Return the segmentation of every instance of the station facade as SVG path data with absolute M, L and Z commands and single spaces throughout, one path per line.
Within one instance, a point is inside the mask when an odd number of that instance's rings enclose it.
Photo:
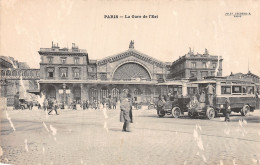
M 138 98 L 143 104 L 150 102 L 161 94 L 161 88 L 157 85 L 159 81 L 164 81 L 166 78 L 167 71 L 170 67 L 165 63 L 142 53 L 134 49 L 134 44 L 132 40 L 129 49 L 121 53 L 98 60 L 89 60 L 87 50 L 78 49 L 74 43 L 71 50 L 66 48 L 60 49 L 58 45 L 53 44 L 51 48 L 41 48 L 39 52 L 41 57 L 40 72 L 41 77 L 39 82 L 40 86 L 40 91 L 48 98 L 55 98 L 61 103 L 67 105 L 71 104 L 74 100 L 79 101 L 87 100 L 92 101 L 101 101 L 107 98 L 112 98 L 118 100 L 121 92 L 125 89 L 128 89 L 132 97 L 137 100 Z

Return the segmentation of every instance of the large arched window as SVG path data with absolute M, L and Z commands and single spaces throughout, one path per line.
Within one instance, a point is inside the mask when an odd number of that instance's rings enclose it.
M 141 65 L 133 62 L 129 62 L 129 63 L 124 64 L 118 67 L 115 71 L 113 77 L 114 80 L 149 80 L 150 82 L 151 78 L 148 71 Z

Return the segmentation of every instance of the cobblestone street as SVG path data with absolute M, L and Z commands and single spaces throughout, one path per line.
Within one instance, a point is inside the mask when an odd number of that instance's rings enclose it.
M 35 109 L 31 111 L 27 110 L 20 111 L 16 110 L 6 110 L 1 112 L 1 126 L 0 157 L 1 163 L 19 165 L 30 164 L 97 164 L 101 165 L 128 164 L 155 164 L 153 165 L 163 164 L 246 164 L 250 165 L 255 164 L 260 164 L 260 112 L 257 110 L 245 117 L 240 116 L 240 114 L 233 114 L 229 123 L 224 123 L 224 117 L 218 117 L 212 120 L 200 119 L 189 119 L 186 115 L 178 119 L 167 116 L 163 118 L 158 118 L 155 110 L 133 110 L 134 122 L 131 126 L 132 132 L 121 132 L 122 125 L 119 121 L 119 110 L 79 110 L 75 111 L 71 110 L 59 110 L 59 115 L 48 115 L 42 110 Z

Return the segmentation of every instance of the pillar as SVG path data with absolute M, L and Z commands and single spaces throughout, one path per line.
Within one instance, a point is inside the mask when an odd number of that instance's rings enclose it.
M 182 94 L 183 96 L 187 96 L 187 83 L 185 82 L 183 82 L 182 90 Z
M 221 82 L 216 82 L 216 96 L 222 95 L 221 94 Z

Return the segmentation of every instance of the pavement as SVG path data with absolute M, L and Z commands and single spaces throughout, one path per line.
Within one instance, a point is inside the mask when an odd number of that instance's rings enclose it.
M 174 118 L 171 116 L 166 116 L 162 118 L 158 118 L 155 110 L 149 110 L 145 109 L 133 111 L 134 121 L 131 125 L 131 132 L 121 132 L 123 123 L 119 123 L 119 110 L 59 110 L 59 115 L 47 115 L 46 111 L 36 109 L 30 110 L 18 110 L 6 109 L 1 111 L 0 161 L 2 164 L 25 165 L 44 165 L 82 164 L 101 165 L 131 165 L 135 164 L 146 165 L 157 165 L 172 164 L 176 165 L 203 164 L 214 164 L 218 165 L 241 164 L 245 165 L 260 164 L 260 110 L 256 110 L 247 116 L 243 117 L 238 114 L 232 114 L 230 118 L 231 122 L 224 122 L 223 116 L 212 119 L 214 120 L 200 119 L 192 119 L 188 118 L 186 113 L 180 118 Z

